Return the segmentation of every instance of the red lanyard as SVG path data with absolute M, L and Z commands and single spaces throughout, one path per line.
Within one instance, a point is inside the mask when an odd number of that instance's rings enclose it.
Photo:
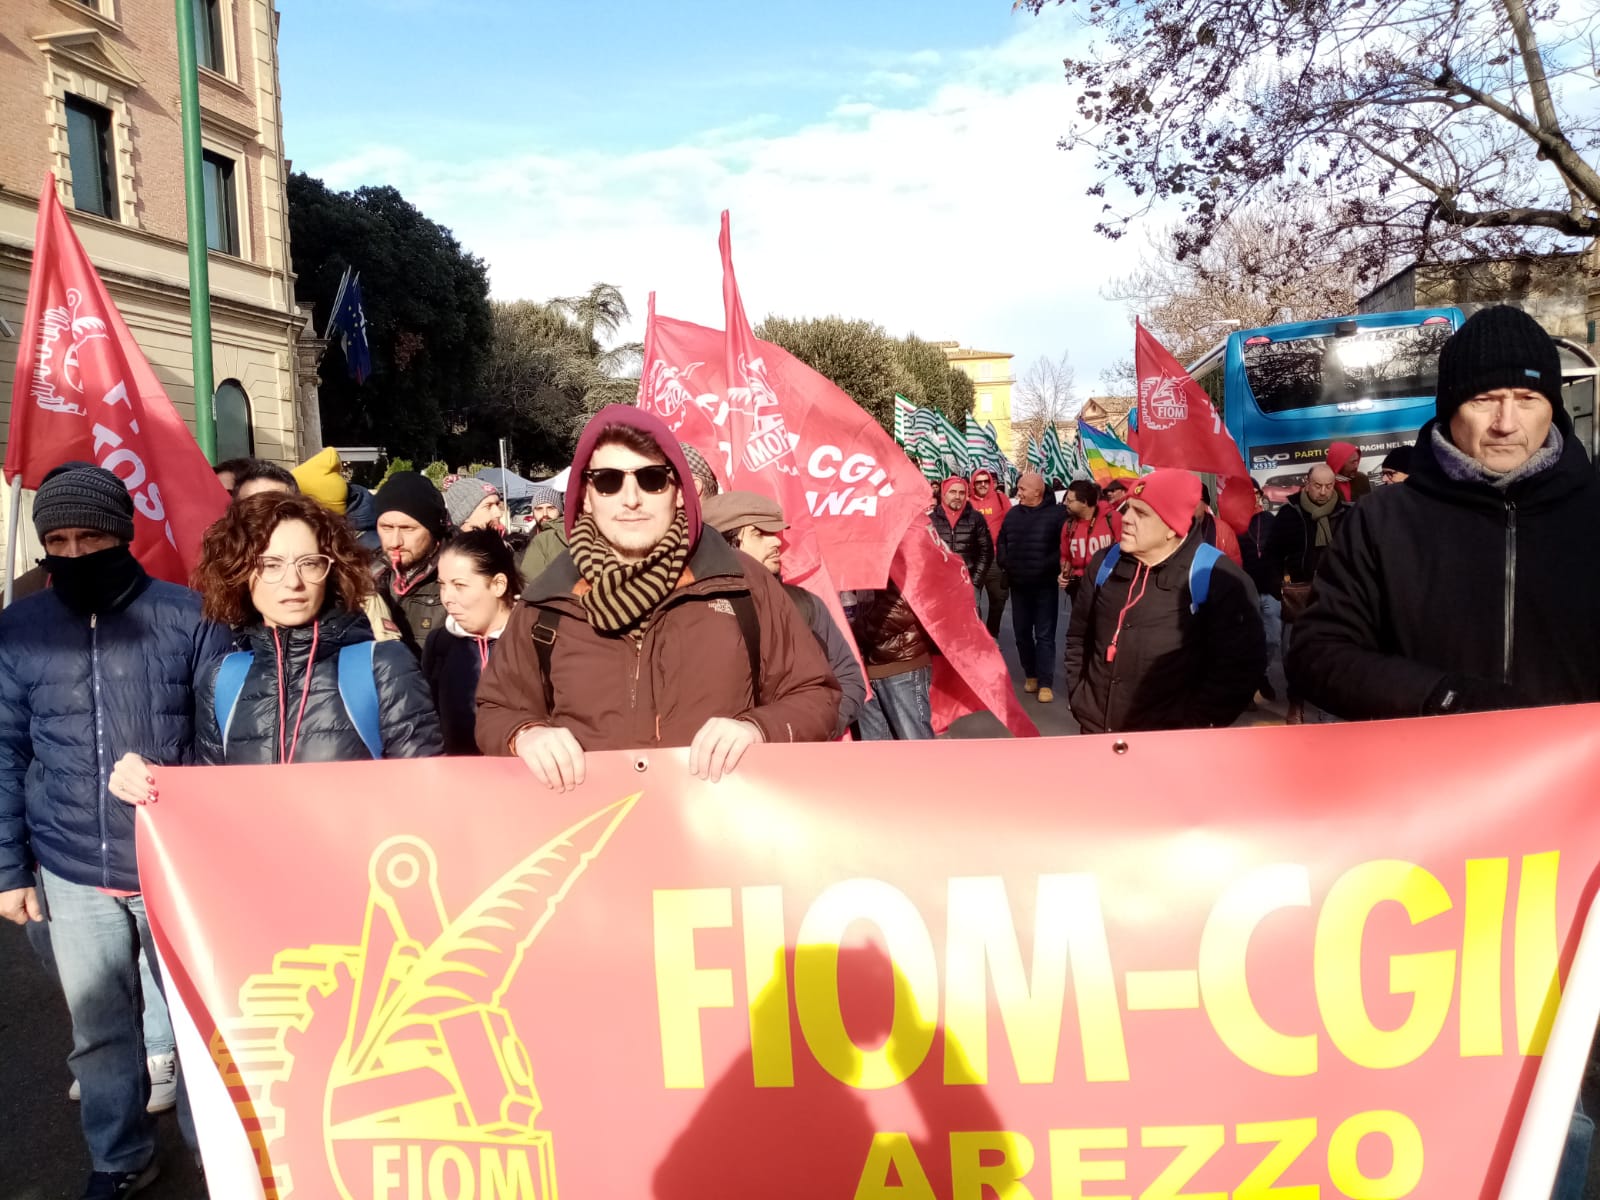
M 298 745 L 301 728 L 308 704 L 309 692 L 316 663 L 315 657 L 319 639 L 320 625 L 314 621 L 311 647 L 305 671 L 305 681 L 292 737 L 285 750 L 285 728 L 287 721 L 284 675 L 285 661 L 277 627 L 273 630 L 278 659 L 279 725 L 280 763 L 291 764 Z
M 1129 597 L 1122 608 L 1114 635 L 1106 652 L 1106 659 L 1108 663 L 1115 661 L 1118 645 L 1126 616 L 1145 594 L 1151 571 L 1141 563 L 1136 564 L 1135 575 L 1129 586 Z M 1139 590 L 1137 595 L 1132 594 L 1135 583 L 1139 584 Z

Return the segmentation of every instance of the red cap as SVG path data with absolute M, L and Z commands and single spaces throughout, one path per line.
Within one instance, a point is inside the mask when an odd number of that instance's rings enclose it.
M 1178 469 L 1165 469 L 1156 471 L 1133 482 L 1129 490 L 1129 499 L 1141 501 L 1150 507 L 1158 518 L 1180 537 L 1186 536 L 1191 527 L 1196 509 L 1202 498 L 1202 490 L 1199 478 L 1190 472 Z

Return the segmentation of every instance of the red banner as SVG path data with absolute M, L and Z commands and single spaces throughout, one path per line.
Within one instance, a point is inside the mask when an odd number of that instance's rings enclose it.
M 1254 489 L 1239 449 L 1223 426 L 1221 416 L 1203 390 L 1164 346 L 1137 321 L 1135 356 L 1138 381 L 1138 418 L 1130 432 L 1130 443 L 1146 467 L 1174 467 L 1218 476 L 1217 515 L 1238 533 L 1244 534 L 1256 509 Z
M 204 1144 L 213 1193 L 243 1198 L 238 1165 L 271 1196 L 392 1200 L 435 1197 L 888 1198 L 1159 1196 L 1486 1197 L 1496 1195 L 1549 1031 L 1558 971 L 1600 856 L 1600 815 L 1591 792 L 1600 758 L 1596 707 L 1377 724 L 1156 734 L 1009 743 L 942 743 L 754 748 L 735 775 L 714 786 L 686 777 L 686 751 L 591 755 L 586 785 L 565 796 L 540 791 L 515 759 L 158 771 L 161 804 L 140 811 L 139 855 L 158 946 L 216 1064 L 187 1062 L 203 1115 L 237 1109 L 238 1123 Z M 1345 787 L 1313 763 L 1381 765 L 1381 788 Z M 1562 1143 L 1572 1094 L 1542 1132 Z
M 119 476 L 132 494 L 135 508 L 134 554 L 153 576 L 186 585 L 199 554 L 203 533 L 227 508 L 227 495 L 124 322 L 77 237 L 57 197 L 54 176 L 48 176 L 41 192 L 24 329 L 15 373 L 4 472 L 7 482 L 20 477 L 25 488 L 36 489 L 49 469 L 72 460 L 94 462 Z

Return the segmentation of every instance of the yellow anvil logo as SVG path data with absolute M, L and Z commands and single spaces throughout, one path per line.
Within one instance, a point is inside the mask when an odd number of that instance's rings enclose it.
M 270 972 L 249 977 L 240 990 L 238 1016 L 222 1023 L 210 1046 L 255 1149 L 267 1200 L 330 1196 L 351 1200 L 424 1200 L 437 1195 L 485 1200 L 557 1200 L 551 1134 L 535 1129 L 541 1107 L 530 1056 L 503 1001 L 531 944 L 639 798 L 636 794 L 575 823 L 514 865 L 453 919 L 448 918 L 439 892 L 435 851 L 418 837 L 398 836 L 381 843 L 370 857 L 368 897 L 360 945 L 318 945 L 277 953 Z M 307 1152 L 321 1142 L 320 1157 Z

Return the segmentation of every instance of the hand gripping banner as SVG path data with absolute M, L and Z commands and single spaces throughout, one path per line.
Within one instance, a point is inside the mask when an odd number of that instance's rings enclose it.
M 199 1112 L 232 1118 L 204 1147 L 216 1195 L 384 1200 L 588 1197 L 1016 1200 L 1094 1197 L 1448 1198 L 1547 1195 L 1588 1042 L 1542 1057 L 1600 853 L 1593 707 L 1375 724 L 1005 742 L 758 747 L 718 786 L 689 779 L 684 750 L 590 756 L 588 782 L 565 796 L 541 791 L 518 761 L 485 759 L 159 771 L 160 804 L 140 811 L 140 858 L 157 944 L 206 1049 L 185 1063 Z M 1544 1090 L 1540 1128 L 1523 1131 L 1521 1190 L 1500 1191 L 1531 1095 Z M 1555 1034 L 1595 1021 L 1593 986 L 1572 987 Z M 1330 764 L 1355 766 L 1382 787 L 1348 787 Z

